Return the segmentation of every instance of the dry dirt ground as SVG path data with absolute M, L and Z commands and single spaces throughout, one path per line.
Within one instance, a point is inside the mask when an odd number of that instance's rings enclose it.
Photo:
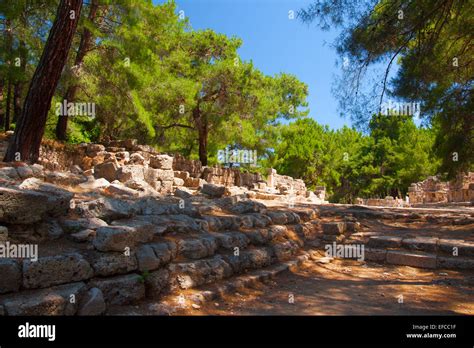
M 176 313 L 186 315 L 443 315 L 474 315 L 474 271 L 433 270 L 348 260 L 334 260 L 330 263 L 324 264 L 309 260 L 297 271 L 283 273 L 267 283 L 257 285 L 253 288 L 242 290 L 223 299 L 202 305 L 201 308 L 190 308 Z M 362 232 L 372 235 L 393 235 L 405 237 L 427 236 L 458 239 L 469 241 L 474 240 L 474 228 L 472 224 L 459 226 L 443 223 L 405 219 L 393 220 L 361 219 Z M 433 215 L 444 214 L 451 212 L 473 214 L 472 207 L 461 209 L 438 209 L 432 211 Z M 426 213 L 431 211 L 425 209 L 408 209 L 404 211 Z M 322 221 L 334 221 L 336 218 L 323 218 Z
M 366 263 L 349 260 L 336 260 L 326 264 L 308 261 L 297 271 L 283 273 L 265 284 L 261 283 L 252 288 L 247 288 L 222 299 L 201 305 L 200 308 L 191 308 L 174 313 L 180 315 L 438 315 L 474 315 L 474 272 L 446 270 L 426 270 L 403 266 L 382 265 L 370 262 Z

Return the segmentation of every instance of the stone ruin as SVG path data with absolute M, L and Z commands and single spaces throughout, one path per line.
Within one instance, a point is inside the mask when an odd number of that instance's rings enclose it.
M 138 191 L 134 194 L 172 194 L 177 187 L 185 191 L 194 190 L 201 190 L 205 183 L 225 187 L 224 192 L 227 196 L 238 193 L 247 193 L 250 198 L 273 200 L 284 200 L 306 201 L 314 203 L 325 203 L 325 192 L 323 187 L 316 193 L 308 190 L 302 180 L 277 174 L 274 169 L 269 169 L 267 179 L 258 173 L 247 173 L 235 168 L 211 167 L 202 166 L 200 161 L 187 159 L 178 154 L 171 156 L 159 153 L 149 145 L 140 145 L 133 139 L 110 141 L 100 144 L 61 145 L 51 141 L 43 141 L 40 151 L 40 157 L 38 163 L 45 169 L 51 172 L 49 176 L 65 176 L 54 172 L 70 172 L 74 174 L 82 174 L 92 182 L 92 176 L 95 180 L 101 179 L 102 185 L 111 184 L 114 190 L 120 187 L 126 192 L 133 194 L 126 188 Z M 6 140 L 0 147 L 0 157 L 6 148 Z
M 151 147 L 137 144 L 134 139 L 97 144 L 66 146 L 47 141 L 41 147 L 39 163 L 31 165 L 22 162 L 0 163 L 0 315 L 98 315 L 109 311 L 115 306 L 134 304 L 147 298 L 154 298 L 211 283 L 237 275 L 275 266 L 276 271 L 299 255 L 304 245 L 313 242 L 320 230 L 315 209 L 295 208 L 290 199 L 300 202 L 317 201 L 321 196 L 308 191 L 303 182 L 270 170 L 266 179 L 255 173 L 243 173 L 236 169 L 201 166 L 200 162 L 158 153 Z M 38 248 L 35 257 L 21 256 L 30 246 Z M 6 140 L 0 143 L 0 155 L 4 155 Z M 266 205 L 257 200 L 274 201 L 275 205 Z M 77 301 L 70 302 L 72 294 Z
M 411 204 L 441 203 L 464 202 L 474 202 L 474 172 L 470 172 L 463 175 L 459 175 L 453 180 L 449 182 L 443 182 L 436 176 L 431 176 L 423 181 L 417 183 L 413 183 L 408 190 L 409 199 Z

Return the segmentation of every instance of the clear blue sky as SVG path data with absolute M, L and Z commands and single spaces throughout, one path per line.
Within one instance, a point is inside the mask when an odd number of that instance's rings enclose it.
M 327 124 L 332 128 L 339 128 L 346 124 L 350 126 L 350 119 L 338 117 L 337 100 L 331 95 L 332 80 L 334 75 L 339 74 L 340 65 L 336 67 L 336 60 L 340 59 L 330 45 L 334 40 L 337 33 L 322 31 L 314 25 L 306 25 L 296 18 L 296 12 L 310 4 L 312 0 L 176 0 L 178 11 L 183 10 L 193 29 L 212 29 L 217 32 L 239 37 L 244 41 L 239 53 L 244 60 L 252 60 L 255 66 L 266 74 L 271 75 L 281 72 L 290 73 L 295 75 L 309 86 L 309 94 L 308 99 L 310 111 L 310 116 L 320 123 Z M 289 19 L 289 10 L 294 10 L 295 19 Z M 155 3 L 163 3 L 165 0 L 154 0 Z

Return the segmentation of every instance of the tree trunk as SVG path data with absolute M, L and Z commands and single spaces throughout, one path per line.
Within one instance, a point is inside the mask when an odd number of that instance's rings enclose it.
M 21 98 L 23 83 L 21 82 L 16 82 L 14 86 L 14 104 L 13 123 L 17 122 L 21 114 L 21 108 L 22 110 L 21 103 Z
M 10 127 L 11 104 L 12 90 L 12 88 L 11 83 L 9 80 L 7 86 L 6 106 L 6 110 L 4 123 L 4 127 L 5 131 L 8 131 Z
M 85 27 L 81 36 L 81 39 L 77 53 L 74 64 L 78 72 L 79 72 L 83 63 L 86 54 L 90 48 L 92 44 L 92 34 L 89 29 Z M 68 119 L 67 115 L 59 115 L 58 120 L 56 127 L 56 136 L 58 140 L 66 141 Z M 77 84 L 73 83 L 68 87 L 66 92 L 63 99 L 68 101 L 66 102 L 74 102 L 78 88 Z M 94 22 L 98 8 L 97 0 L 93 0 L 91 4 L 88 19 L 91 23 Z
M 199 102 L 198 105 L 194 108 L 193 112 L 193 116 L 194 122 L 198 131 L 198 135 L 199 149 L 198 148 L 199 155 L 199 159 L 203 166 L 207 166 L 208 161 L 207 154 L 208 133 L 208 129 L 207 120 L 206 116 L 201 114 L 199 107 Z
M 57 12 L 56 16 L 40 60 L 30 84 L 23 108 L 22 113 L 13 138 L 9 145 L 4 161 L 13 161 L 18 152 L 22 161 L 36 162 L 39 156 L 39 151 L 46 124 L 47 115 L 51 105 L 51 101 L 60 78 L 77 26 L 82 6 L 82 0 L 61 0 Z
M 207 166 L 208 162 L 207 150 L 208 138 L 208 129 L 206 124 L 205 124 L 201 127 L 199 127 L 199 158 L 203 166 Z
M 0 126 L 4 127 L 5 131 L 8 131 L 10 126 L 11 104 L 11 93 L 12 87 L 11 85 L 12 75 L 11 71 L 13 62 L 12 61 L 12 49 L 13 37 L 12 32 L 11 23 L 8 18 L 5 23 L 5 42 L 7 55 L 6 58 L 8 65 L 7 82 L 6 99 L 5 118 Z
M 20 41 L 19 49 L 21 62 L 21 67 L 23 76 L 20 77 L 18 81 L 14 84 L 14 104 L 13 123 L 17 123 L 20 117 L 22 109 L 22 102 L 21 102 L 23 91 L 25 77 L 26 71 L 27 55 L 26 46 L 24 41 Z M 26 28 L 26 23 L 24 23 L 24 24 Z M 26 16 L 26 14 L 23 15 Z
M 4 94 L 4 83 L 5 83 L 4 79 L 0 79 L 0 127 L 4 122 L 4 111 L 3 106 Z

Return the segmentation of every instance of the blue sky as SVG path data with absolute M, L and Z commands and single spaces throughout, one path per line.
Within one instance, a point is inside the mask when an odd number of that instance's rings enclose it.
M 314 25 L 305 24 L 296 18 L 296 12 L 310 4 L 312 0 L 176 0 L 178 11 L 183 10 L 185 15 L 189 20 L 193 29 L 212 29 L 217 32 L 239 37 L 244 41 L 239 53 L 244 60 L 252 60 L 255 66 L 265 73 L 271 75 L 281 72 L 290 73 L 295 75 L 309 86 L 309 94 L 308 99 L 311 116 L 318 122 L 336 129 L 346 124 L 350 126 L 350 119 L 338 117 L 337 101 L 331 93 L 333 76 L 339 73 L 340 65 L 336 67 L 336 60 L 340 59 L 330 45 L 337 36 L 336 32 L 322 31 Z M 289 19 L 289 11 L 294 11 L 296 19 Z M 154 0 L 159 4 L 165 0 Z

